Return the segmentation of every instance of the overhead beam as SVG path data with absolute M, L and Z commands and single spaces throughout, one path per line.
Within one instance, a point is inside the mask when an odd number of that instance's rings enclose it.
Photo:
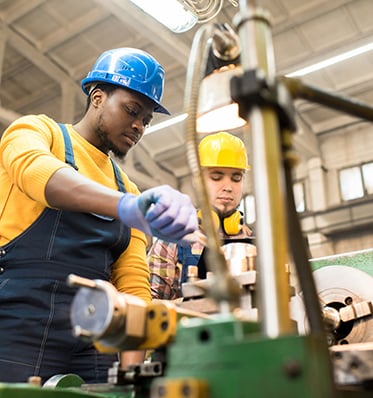
M 0 48 L 0 83 L 2 79 L 2 72 L 4 60 L 5 51 L 7 40 L 7 35 L 2 31 L 1 30 Z
M 44 55 L 23 38 L 7 27 L 3 25 L 4 30 L 8 33 L 8 38 L 9 44 L 13 47 L 26 58 L 49 76 L 54 80 L 59 82 L 72 80 L 71 78 L 53 63 Z
M 33 10 L 40 5 L 46 2 L 44 1 L 46 0 L 23 0 L 25 1 L 17 2 L 13 2 L 12 6 L 11 6 L 3 17 L 2 19 L 7 25 L 11 24 L 18 19 L 22 17 Z
M 125 160 L 122 161 L 118 160 L 117 161 L 121 167 L 130 179 L 132 181 L 136 184 L 141 191 L 151 188 L 160 184 L 152 177 L 147 174 L 142 172 L 135 167 L 135 163 L 134 152 L 130 151 L 126 156 Z
M 326 2 L 320 2 L 314 7 L 310 7 L 308 2 L 304 2 L 304 8 L 296 13 L 290 11 L 287 19 L 286 17 L 282 22 L 274 24 L 273 31 L 273 35 L 279 34 L 291 28 L 304 24 L 309 21 L 325 15 L 330 12 L 336 9 L 341 8 L 341 0 L 329 0 Z
M 18 113 L 11 110 L 7 109 L 3 107 L 0 107 L 0 123 L 6 125 L 8 125 L 17 119 L 22 116 L 22 115 Z
M 74 122 L 75 110 L 75 101 L 76 97 L 74 94 L 74 87 L 72 84 L 68 83 L 64 83 L 60 86 L 62 86 L 61 95 L 61 120 L 62 120 L 66 123 L 72 123 Z
M 143 36 L 145 32 L 149 41 L 153 43 L 156 48 L 159 48 L 174 59 L 178 60 L 180 64 L 187 65 L 190 51 L 190 47 L 182 41 L 177 39 L 177 35 L 172 33 L 166 28 L 149 16 L 143 12 L 131 2 L 126 0 L 95 0 L 96 3 L 108 10 L 125 24 L 135 30 L 139 32 L 139 35 Z M 144 26 L 146 26 L 146 30 L 144 30 Z
M 366 123 L 366 121 L 362 119 L 356 118 L 345 114 L 341 114 L 336 116 L 333 118 L 328 118 L 327 120 L 316 123 L 313 123 L 312 128 L 315 134 L 317 135 L 326 133 L 341 129 L 351 125 L 355 125 L 361 123 Z
M 78 84 L 67 74 L 61 69 L 56 66 L 49 58 L 44 55 L 23 38 L 14 32 L 7 26 L 1 23 L 0 28 L 4 30 L 8 37 L 8 43 L 32 63 L 49 76 L 60 84 L 72 84 L 76 93 L 81 97 L 81 90 Z M 84 97 L 80 100 L 84 103 Z
M 26 96 L 23 96 L 16 100 L 11 99 L 3 93 L 2 95 L 7 99 L 8 107 L 15 109 L 21 109 L 28 106 L 31 103 L 42 103 L 46 98 L 50 98 L 52 89 L 55 87 L 55 84 L 51 82 L 50 84 L 46 84 L 37 91 L 34 91 L 30 94 Z
M 100 8 L 95 8 L 93 7 L 90 12 L 84 14 L 78 18 L 74 20 L 74 22 L 63 26 L 62 28 L 58 29 L 52 34 L 48 35 L 45 39 L 38 43 L 38 47 L 41 52 L 45 53 L 51 49 L 58 46 L 72 38 L 75 37 L 85 30 L 100 22 L 110 15 L 110 13 L 105 11 Z
M 133 159 L 139 159 L 142 167 L 146 170 L 147 173 L 153 177 L 153 186 L 159 184 L 164 184 L 165 182 L 177 189 L 177 180 L 175 176 L 161 168 L 159 165 L 150 155 L 143 147 L 140 143 L 133 152 L 134 152 L 135 158 Z
M 315 157 L 320 157 L 321 155 L 320 147 L 319 142 L 316 135 L 309 128 L 299 117 L 297 121 L 299 127 L 297 131 L 293 136 L 294 147 L 296 151 L 301 157 L 305 159 L 309 159 Z

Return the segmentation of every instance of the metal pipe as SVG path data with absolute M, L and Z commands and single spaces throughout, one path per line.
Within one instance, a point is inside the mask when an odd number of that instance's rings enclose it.
M 281 143 L 277 115 L 274 109 L 268 106 L 261 107 L 254 105 L 246 116 L 250 124 L 251 138 L 251 151 L 253 159 L 253 168 L 254 188 L 256 200 L 257 236 L 258 255 L 257 260 L 259 295 L 258 309 L 263 334 L 271 338 L 295 332 L 290 320 L 289 307 L 289 292 L 286 265 L 288 261 L 288 246 L 286 224 L 285 188 L 283 170 L 281 159 Z M 240 11 L 233 21 L 236 27 L 241 43 L 241 64 L 244 71 L 255 69 L 263 71 L 268 79 L 275 79 L 275 71 L 274 54 L 269 19 L 267 13 L 255 5 L 255 1 L 240 0 Z
M 212 208 L 204 179 L 201 171 L 198 151 L 197 128 L 196 124 L 198 101 L 200 85 L 206 69 L 208 53 L 212 43 L 208 41 L 213 36 L 215 25 L 207 25 L 200 28 L 197 32 L 193 42 L 188 64 L 185 91 L 184 105 L 185 111 L 188 115 L 186 122 L 186 141 L 187 157 L 197 195 L 198 205 L 200 207 L 204 221 L 204 227 L 206 234 L 206 245 L 209 249 L 206 253 L 209 270 L 213 273 L 215 280 L 212 287 L 206 294 L 217 302 L 221 312 L 229 312 L 235 307 L 239 306 L 240 298 L 240 287 L 236 280 L 229 274 L 224 255 L 220 248 L 221 242 L 212 217 Z
M 278 78 L 283 81 L 290 93 L 294 99 L 304 99 L 311 102 L 316 103 L 347 114 L 370 121 L 373 121 L 373 107 L 370 105 L 360 101 L 325 91 L 313 86 L 304 84 L 300 79 L 282 77 Z

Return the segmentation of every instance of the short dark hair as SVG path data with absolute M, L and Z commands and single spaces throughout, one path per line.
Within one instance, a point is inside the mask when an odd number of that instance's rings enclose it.
M 94 86 L 94 88 L 90 90 L 90 92 L 87 97 L 85 112 L 85 114 L 88 110 L 91 102 L 91 94 L 94 90 L 98 88 L 104 92 L 109 95 L 113 92 L 119 88 L 119 87 L 112 84 L 100 83 L 98 83 L 98 84 Z

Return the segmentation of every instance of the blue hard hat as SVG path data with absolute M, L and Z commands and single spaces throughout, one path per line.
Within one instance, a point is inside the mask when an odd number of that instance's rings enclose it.
M 81 85 L 83 92 L 88 95 L 90 86 L 96 83 L 105 83 L 112 84 L 135 91 L 144 95 L 156 104 L 154 112 L 170 114 L 168 110 L 161 105 L 160 102 L 163 92 L 164 80 L 164 70 L 154 57 L 144 51 L 133 48 L 119 48 L 106 51 L 100 55 L 92 69 L 88 74 L 87 77 L 82 80 Z

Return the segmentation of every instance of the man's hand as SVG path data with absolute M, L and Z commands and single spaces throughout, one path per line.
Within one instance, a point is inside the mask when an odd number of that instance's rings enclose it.
M 138 196 L 127 193 L 123 195 L 118 204 L 117 210 L 119 218 L 123 224 L 140 230 L 148 234 L 170 242 L 176 242 L 180 240 L 186 235 L 192 233 L 198 229 L 198 224 L 197 213 L 188 195 L 182 193 L 174 189 L 167 185 L 157 187 L 149 189 Z

